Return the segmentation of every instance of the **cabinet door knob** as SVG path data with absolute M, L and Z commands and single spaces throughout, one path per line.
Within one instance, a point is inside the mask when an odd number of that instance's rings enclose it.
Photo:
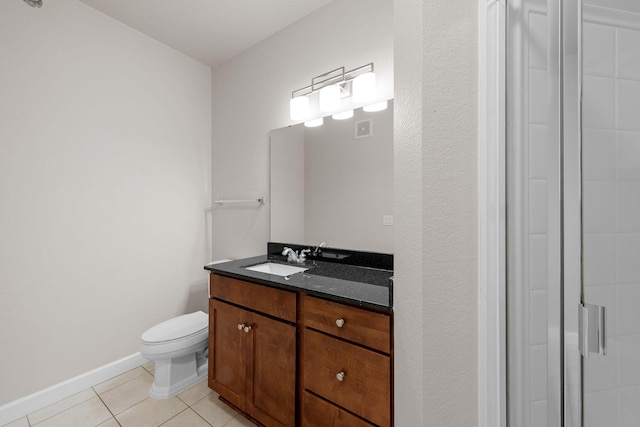
M 342 382 L 344 380 L 345 374 L 343 371 L 336 373 L 336 377 L 337 381 Z
M 238 324 L 237 326 L 238 330 L 243 330 L 245 327 L 245 325 L 241 323 L 242 324 Z
M 244 328 L 244 332 L 247 333 L 249 333 L 251 331 L 252 327 L 250 326 L 245 326 Z
M 340 318 L 336 320 L 335 323 L 337 327 L 342 328 L 345 322 L 346 321 L 342 318 Z

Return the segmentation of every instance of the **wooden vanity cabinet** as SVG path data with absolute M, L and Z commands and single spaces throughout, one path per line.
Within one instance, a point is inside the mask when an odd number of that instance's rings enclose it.
M 276 289 L 213 274 L 210 281 L 210 299 L 209 304 L 210 324 L 209 363 L 209 387 L 218 392 L 222 399 L 244 414 L 265 426 L 295 426 L 296 400 L 296 293 Z
M 393 425 L 392 386 L 392 319 L 390 314 L 351 306 L 309 296 L 301 292 L 292 292 L 214 274 L 210 275 L 209 328 L 209 387 L 219 393 L 221 399 L 258 424 L 266 426 L 335 427 L 389 427 Z
M 301 299 L 301 344 L 299 358 L 301 427 L 318 427 L 375 426 L 388 427 L 392 425 L 392 350 L 391 316 L 317 298 L 303 295 Z

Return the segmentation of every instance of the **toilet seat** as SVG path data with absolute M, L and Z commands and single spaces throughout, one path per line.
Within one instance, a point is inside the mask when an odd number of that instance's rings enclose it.
M 141 337 L 142 341 L 148 344 L 158 344 L 187 338 L 193 335 L 201 333 L 208 328 L 208 315 L 201 311 L 198 311 L 193 313 L 182 315 L 162 322 L 144 332 Z
M 141 337 L 141 353 L 146 356 L 156 356 L 178 351 L 185 354 L 191 351 L 193 347 L 198 347 L 208 340 L 208 315 L 201 311 L 196 312 L 176 317 L 160 323 L 144 332 Z

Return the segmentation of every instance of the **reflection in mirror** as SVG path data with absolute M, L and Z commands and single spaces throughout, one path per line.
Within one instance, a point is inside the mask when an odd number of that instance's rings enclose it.
M 355 110 L 352 119 L 338 120 L 326 117 L 322 126 L 308 129 L 301 124 L 275 130 L 270 133 L 271 167 L 271 193 L 270 197 L 271 241 L 302 244 L 311 246 L 326 242 L 329 247 L 387 253 L 393 253 L 393 101 L 386 110 L 377 112 L 365 112 L 360 109 Z

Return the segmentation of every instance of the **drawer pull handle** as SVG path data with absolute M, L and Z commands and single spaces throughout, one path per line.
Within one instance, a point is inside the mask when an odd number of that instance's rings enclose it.
M 245 326 L 244 328 L 244 332 L 247 333 L 249 333 L 252 329 L 252 327 L 250 326 Z
M 337 327 L 342 328 L 345 323 L 345 320 L 342 318 L 335 320 L 335 322 Z
M 243 324 L 238 324 L 237 326 L 238 330 L 243 330 L 245 327 L 245 325 Z
M 337 381 L 342 382 L 344 380 L 345 374 L 343 371 L 336 373 L 336 377 Z

